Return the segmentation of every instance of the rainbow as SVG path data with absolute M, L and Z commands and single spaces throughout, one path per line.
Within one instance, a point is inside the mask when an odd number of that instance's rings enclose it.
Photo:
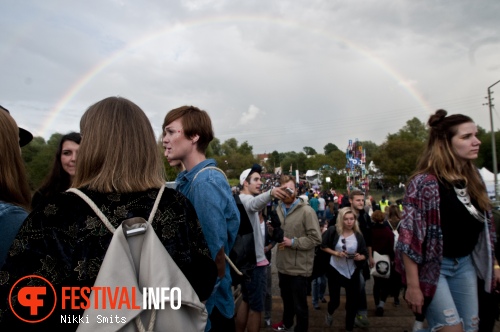
M 274 24 L 286 27 L 299 28 L 314 34 L 324 35 L 325 37 L 342 43 L 362 56 L 370 61 L 391 77 L 409 93 L 423 109 L 430 113 L 431 108 L 418 90 L 414 87 L 394 68 L 367 49 L 329 31 L 318 29 L 293 21 L 264 16 L 251 16 L 245 15 L 233 16 L 215 16 L 189 21 L 160 29 L 146 35 L 128 44 L 99 63 L 86 73 L 73 84 L 60 99 L 42 123 L 39 132 L 42 137 L 47 130 L 70 101 L 88 84 L 97 76 L 109 66 L 118 60 L 124 57 L 131 52 L 140 48 L 154 40 L 163 36 L 190 29 L 197 28 L 212 24 L 229 23 L 243 23 L 241 22 Z

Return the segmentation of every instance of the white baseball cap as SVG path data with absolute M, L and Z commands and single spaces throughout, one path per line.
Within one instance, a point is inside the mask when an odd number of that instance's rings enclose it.
M 248 176 L 256 172 L 260 174 L 262 170 L 262 168 L 260 165 L 256 164 L 254 164 L 251 168 L 244 170 L 240 175 L 240 185 L 244 186 L 243 185 L 244 181 L 248 178 Z

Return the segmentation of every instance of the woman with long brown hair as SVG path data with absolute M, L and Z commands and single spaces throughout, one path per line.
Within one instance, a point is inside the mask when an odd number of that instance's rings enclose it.
M 7 109 L 0 106 L 0 208 L 0 267 L 2 266 L 9 249 L 22 223 L 30 210 L 31 196 L 24 165 L 21 155 L 21 151 L 20 147 L 29 143 L 32 139 L 32 135 L 24 129 L 18 127 L 15 121 L 10 115 Z
M 478 315 L 477 278 L 484 280 L 486 292 L 492 292 L 500 280 L 500 267 L 494 256 L 494 229 L 492 223 L 491 205 L 484 184 L 476 167 L 473 162 L 478 156 L 480 142 L 477 136 L 477 127 L 470 117 L 459 114 L 449 115 L 443 110 L 439 110 L 429 118 L 428 124 L 430 128 L 428 143 L 417 165 L 417 169 L 408 184 L 403 202 L 404 209 L 397 246 L 398 268 L 407 287 L 405 299 L 412 311 L 419 314 L 423 311 L 428 322 L 429 330 L 440 329 L 440 331 L 470 331 L 477 330 L 479 321 Z

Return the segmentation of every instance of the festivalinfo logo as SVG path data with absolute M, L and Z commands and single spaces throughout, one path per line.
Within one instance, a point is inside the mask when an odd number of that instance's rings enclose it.
M 58 304 L 62 310 L 76 310 L 92 308 L 96 309 L 139 310 L 158 310 L 167 309 L 164 303 L 169 302 L 171 309 L 178 310 L 181 306 L 181 289 L 177 287 L 142 287 L 142 305 L 137 305 L 140 292 L 136 287 L 68 287 L 62 286 L 60 290 L 60 300 L 58 300 L 56 289 L 47 279 L 37 275 L 28 275 L 17 280 L 11 288 L 9 295 L 9 304 L 12 311 L 17 318 L 28 323 L 38 323 L 44 321 L 52 315 Z M 69 315 L 60 315 L 61 323 L 89 323 L 89 317 Z M 126 323 L 126 318 L 116 315 L 108 317 L 98 315 L 96 318 L 98 323 Z

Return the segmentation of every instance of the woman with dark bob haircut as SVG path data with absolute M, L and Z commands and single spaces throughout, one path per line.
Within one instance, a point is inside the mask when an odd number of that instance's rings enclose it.
M 109 97 L 90 106 L 81 118 L 80 127 L 82 138 L 78 156 L 77 169 L 72 187 L 78 189 L 89 197 L 110 223 L 105 225 L 90 206 L 74 192 L 57 193 L 32 211 L 22 225 L 11 249 L 11 254 L 0 272 L 0 330 L 19 331 L 75 331 L 78 327 L 79 320 L 61 324 L 62 317 L 84 317 L 85 302 L 79 290 L 70 301 L 62 290 L 70 286 L 80 289 L 93 287 L 113 236 L 110 227 L 118 230 L 124 220 L 139 217 L 148 220 L 151 210 L 157 208 L 150 225 L 161 243 L 192 286 L 200 301 L 207 300 L 214 287 L 217 273 L 193 206 L 181 193 L 164 187 L 165 179 L 161 156 L 152 127 L 145 113 L 133 102 L 121 97 Z M 54 288 L 58 301 L 49 317 L 38 323 L 26 323 L 18 318 L 19 313 L 26 312 L 27 308 L 14 300 L 9 306 L 9 293 L 16 280 L 29 275 L 35 275 L 45 278 Z M 173 270 L 175 266 L 164 264 L 154 264 L 154 272 L 148 272 L 148 278 Z M 130 261 L 114 262 L 124 267 L 116 270 L 116 278 L 120 277 L 125 270 L 130 271 Z M 153 263 L 140 261 L 151 268 Z M 41 283 L 34 278 L 32 284 Z M 127 321 L 127 326 L 135 322 Z M 171 288 L 176 285 L 164 285 Z
M 449 115 L 443 110 L 439 110 L 429 118 L 428 124 L 430 128 L 428 143 L 407 186 L 403 202 L 403 212 L 397 245 L 397 267 L 407 288 L 405 295 L 406 302 L 414 313 L 421 314 L 424 310 L 428 325 L 428 331 L 477 331 L 479 326 L 477 279 L 484 280 L 484 290 L 489 293 L 493 291 L 500 280 L 500 267 L 494 256 L 495 236 L 490 203 L 485 186 L 473 161 L 478 157 L 479 147 L 481 143 L 477 137 L 477 127 L 470 117 L 459 114 Z
M 56 152 L 52 168 L 39 189 L 34 193 L 32 200 L 32 208 L 33 208 L 55 194 L 66 190 L 71 187 L 72 182 L 75 175 L 76 167 L 76 159 L 81 139 L 81 135 L 76 132 L 71 132 L 61 137 Z

